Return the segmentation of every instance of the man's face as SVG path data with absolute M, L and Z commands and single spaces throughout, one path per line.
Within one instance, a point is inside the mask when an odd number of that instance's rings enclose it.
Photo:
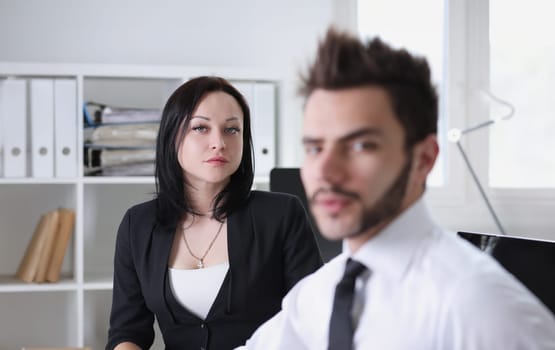
M 411 178 L 413 165 L 411 152 L 405 151 L 404 130 L 394 113 L 388 95 L 382 88 L 366 86 L 354 88 L 335 90 L 316 89 L 308 99 L 305 107 L 303 139 L 305 158 L 301 171 L 302 179 L 313 214 L 323 235 L 330 239 L 351 238 L 361 236 L 371 237 L 398 214 L 407 204 L 407 188 L 415 185 Z

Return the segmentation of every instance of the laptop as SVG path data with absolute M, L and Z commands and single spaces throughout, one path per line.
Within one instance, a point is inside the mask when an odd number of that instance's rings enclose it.
M 477 247 L 493 256 L 507 271 L 511 273 L 533 293 L 555 314 L 555 242 L 551 241 L 485 233 L 469 232 L 458 232 L 459 236 L 467 240 Z

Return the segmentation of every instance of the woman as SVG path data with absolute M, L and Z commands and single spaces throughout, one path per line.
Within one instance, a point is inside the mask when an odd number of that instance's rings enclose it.
M 259 325 L 279 311 L 282 298 L 296 282 L 319 267 L 321 260 L 305 211 L 296 197 L 275 193 L 251 191 L 253 176 L 252 146 L 249 109 L 242 95 L 224 79 L 215 77 L 199 77 L 186 82 L 171 95 L 164 108 L 158 136 L 156 162 L 157 199 L 134 206 L 127 211 L 119 228 L 116 245 L 113 296 L 108 343 L 105 349 L 149 349 L 154 339 L 153 322 L 156 316 L 167 349 L 231 349 L 244 343 Z

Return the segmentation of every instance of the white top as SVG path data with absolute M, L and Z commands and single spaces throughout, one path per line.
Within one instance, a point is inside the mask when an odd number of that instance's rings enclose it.
M 172 292 L 178 302 L 193 313 L 203 319 L 205 319 L 219 291 L 229 267 L 229 263 L 225 263 L 200 269 L 181 269 L 169 268 L 169 280 Z
M 540 302 L 494 260 L 451 232 L 444 232 L 433 222 L 423 201 L 419 200 L 379 234 L 363 245 L 352 257 L 369 268 L 370 272 L 357 280 L 354 315 L 360 315 L 354 337 L 355 349 L 406 350 L 490 350 L 494 349 L 513 350 L 555 349 L 555 318 Z M 245 349 L 327 349 L 329 320 L 331 313 L 335 286 L 341 278 L 350 252 L 347 250 L 296 285 L 284 299 L 281 312 L 261 326 L 246 344 Z

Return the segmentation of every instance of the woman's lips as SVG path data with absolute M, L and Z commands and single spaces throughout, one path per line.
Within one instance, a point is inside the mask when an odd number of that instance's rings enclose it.
M 226 158 L 222 157 L 213 157 L 207 160 L 206 161 L 206 162 L 212 165 L 223 165 L 229 162 L 228 161 Z

